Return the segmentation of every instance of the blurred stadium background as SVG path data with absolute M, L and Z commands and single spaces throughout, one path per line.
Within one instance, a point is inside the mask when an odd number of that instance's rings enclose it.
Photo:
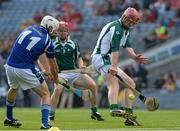
M 139 10 L 143 17 L 143 18 L 140 24 L 133 28 L 131 36 L 132 46 L 137 52 L 145 54 L 150 59 L 150 63 L 145 66 L 139 65 L 129 59 L 124 52 L 120 49 L 120 61 L 119 66 L 136 81 L 138 90 L 149 96 L 154 96 L 160 98 L 160 109 L 180 109 L 180 102 L 179 104 L 180 96 L 180 0 L 0 0 L 0 106 L 5 107 L 5 96 L 9 87 L 8 87 L 3 66 L 9 54 L 13 42 L 16 38 L 20 31 L 29 25 L 34 24 L 39 24 L 43 16 L 48 14 L 54 16 L 60 20 L 64 20 L 70 23 L 71 27 L 71 38 L 78 42 L 81 48 L 84 61 L 88 66 L 90 56 L 96 44 L 97 38 L 102 27 L 109 22 L 119 18 L 122 12 L 129 6 L 134 7 Z M 18 93 L 16 107 L 39 107 L 39 101 L 37 96 L 29 90 L 25 91 L 20 90 Z M 70 93 L 64 91 L 60 105 L 62 108 L 83 107 L 88 107 L 88 103 L 85 103 L 79 98 Z M 107 94 L 106 86 L 101 76 L 94 78 L 97 82 L 99 87 L 99 94 L 98 92 L 99 101 L 98 106 L 104 108 L 108 107 Z M 138 99 L 133 105 L 137 108 L 144 108 L 142 104 Z M 123 92 L 120 88 L 119 95 L 119 102 L 122 102 Z M 53 90 L 51 83 L 48 84 L 51 91 Z M 69 95 L 69 99 L 65 99 L 67 94 Z

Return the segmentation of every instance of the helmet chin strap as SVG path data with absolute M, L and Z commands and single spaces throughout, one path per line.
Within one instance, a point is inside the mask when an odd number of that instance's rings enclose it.
M 48 29 L 48 32 L 51 36 L 51 33 Z
M 48 26 L 50 27 L 46 28 L 48 31 L 49 35 L 53 35 L 52 34 L 54 31 L 52 27 L 53 26 Z M 50 32 L 50 30 L 51 30 L 51 31 Z

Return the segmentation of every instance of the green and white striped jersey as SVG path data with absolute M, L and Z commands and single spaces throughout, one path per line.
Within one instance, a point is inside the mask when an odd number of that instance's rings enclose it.
M 116 20 L 105 25 L 102 30 L 98 39 L 97 44 L 93 52 L 93 54 L 111 54 L 111 52 L 114 52 L 119 51 L 119 47 L 124 47 L 122 48 L 130 47 L 129 36 L 129 29 L 128 29 L 124 27 L 123 26 L 120 19 L 118 20 Z
M 80 49 L 79 48 L 78 44 L 73 41 L 69 38 L 68 39 L 65 43 L 60 42 L 59 38 L 57 36 L 53 41 L 55 52 L 55 56 L 59 69 L 60 70 L 64 70 L 73 69 L 77 68 L 77 59 L 81 57 Z

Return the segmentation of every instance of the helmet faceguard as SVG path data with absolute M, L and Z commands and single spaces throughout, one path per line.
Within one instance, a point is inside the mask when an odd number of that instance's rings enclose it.
M 59 27 L 59 21 L 55 18 L 51 16 L 44 16 L 42 20 L 41 21 L 40 25 L 47 29 L 50 35 L 52 35 L 56 34 L 57 31 Z M 51 27 L 51 31 L 50 29 Z
M 121 17 L 121 20 L 124 26 L 128 28 L 130 28 L 130 27 L 135 25 L 136 24 L 140 21 L 140 16 L 138 12 L 135 8 L 128 7 L 124 12 Z

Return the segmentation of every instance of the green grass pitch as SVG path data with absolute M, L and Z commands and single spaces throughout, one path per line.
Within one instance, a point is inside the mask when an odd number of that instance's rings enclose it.
M 91 120 L 90 117 L 90 109 L 58 109 L 56 113 L 56 117 L 55 126 L 61 129 L 62 131 L 67 130 L 78 130 L 99 131 L 97 130 L 105 131 L 132 130 L 180 130 L 180 111 L 178 110 L 161 110 L 153 112 L 149 112 L 145 110 L 135 110 L 135 114 L 137 114 L 138 120 L 142 125 L 143 126 L 135 127 L 128 127 L 124 126 L 122 118 L 115 117 L 111 117 L 109 114 L 109 110 L 107 109 L 100 109 L 99 112 L 105 117 L 105 121 L 99 121 Z M 5 108 L 0 108 L 0 130 L 38 130 L 40 127 L 40 109 L 36 108 L 15 108 L 14 113 L 15 118 L 19 119 L 23 124 L 21 128 L 17 128 L 5 127 L 3 126 L 3 122 L 5 115 Z

